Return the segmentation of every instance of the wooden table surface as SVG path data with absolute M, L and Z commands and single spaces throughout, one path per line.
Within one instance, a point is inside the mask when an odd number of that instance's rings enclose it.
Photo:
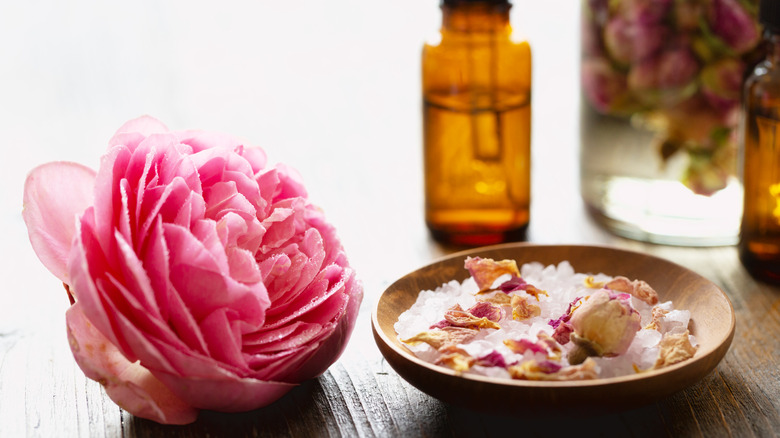
M 492 417 L 447 405 L 410 386 L 387 365 L 371 337 L 370 312 L 379 295 L 393 280 L 454 250 L 432 242 L 423 223 L 419 54 L 422 41 L 438 28 L 438 0 L 247 2 L 103 2 L 44 0 L 0 3 L 0 222 L 3 232 L 0 267 L 4 283 L 0 303 L 0 437 L 141 436 L 491 436 L 509 430 L 516 436 L 778 436 L 780 422 L 780 288 L 755 282 L 740 265 L 734 247 L 694 248 L 659 246 L 621 239 L 604 231 L 587 216 L 577 191 L 578 11 L 576 0 L 516 1 L 512 16 L 516 29 L 527 34 L 534 50 L 533 143 L 533 206 L 528 242 L 609 245 L 654 254 L 694 270 L 717 284 L 728 294 L 737 315 L 736 335 L 729 351 L 714 373 L 665 400 L 636 410 L 584 418 Z M 151 114 L 175 129 L 197 128 L 229 132 L 265 148 L 271 160 L 288 163 L 301 171 L 312 198 L 337 227 L 351 261 L 364 284 L 365 296 L 355 331 L 343 356 L 322 376 L 299 386 L 272 406 L 243 414 L 202 413 L 194 425 L 164 426 L 128 415 L 108 399 L 99 384 L 85 378 L 69 352 L 63 318 L 69 302 L 57 279 L 48 273 L 32 252 L 20 214 L 24 176 L 35 164 L 66 159 L 95 167 L 113 131 L 125 121 L 142 114 Z

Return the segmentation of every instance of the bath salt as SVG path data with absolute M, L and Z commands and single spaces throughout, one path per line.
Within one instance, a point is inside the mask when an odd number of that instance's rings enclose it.
M 400 315 L 394 327 L 400 341 L 418 357 L 426 361 L 453 369 L 457 372 L 498 378 L 534 380 L 581 380 L 629 375 L 670 365 L 691 358 L 696 350 L 696 340 L 688 331 L 690 311 L 674 308 L 671 301 L 660 302 L 652 286 L 641 280 L 602 274 L 578 273 L 568 261 L 546 266 L 535 261 L 518 266 L 515 261 L 468 257 L 463 261 L 471 276 L 461 282 L 452 280 L 433 290 L 420 291 L 415 303 Z

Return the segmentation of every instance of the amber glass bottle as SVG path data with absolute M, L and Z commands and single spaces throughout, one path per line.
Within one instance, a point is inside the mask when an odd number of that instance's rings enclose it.
M 744 187 L 744 208 L 739 246 L 740 259 L 749 272 L 758 278 L 780 284 L 780 0 L 762 0 L 760 4 L 759 17 L 765 28 L 766 57 L 758 64 L 747 78 L 744 87 L 741 137 L 743 142 L 741 174 Z
M 513 38 L 509 12 L 511 6 L 508 0 L 441 0 L 442 22 L 439 41 L 423 46 L 422 71 L 426 223 L 434 238 L 443 242 L 462 245 L 483 245 L 524 238 L 529 219 L 530 193 L 531 65 L 531 51 L 528 43 Z

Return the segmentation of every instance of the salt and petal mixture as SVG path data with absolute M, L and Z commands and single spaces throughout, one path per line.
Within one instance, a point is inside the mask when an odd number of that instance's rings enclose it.
M 688 331 L 690 311 L 674 309 L 671 301 L 659 302 L 657 292 L 644 280 L 577 273 L 568 261 L 546 266 L 536 262 L 528 263 L 519 268 L 514 260 L 495 261 L 487 258 L 467 257 L 464 266 L 471 274 L 464 282 L 451 281 L 434 290 L 421 291 L 414 305 L 400 315 L 394 327 L 401 341 L 419 358 L 460 372 L 491 377 L 549 381 L 593 379 L 627 375 L 663 367 L 686 360 L 696 354 L 696 340 Z

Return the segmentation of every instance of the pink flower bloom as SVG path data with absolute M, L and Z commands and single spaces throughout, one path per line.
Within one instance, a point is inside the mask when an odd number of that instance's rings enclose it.
M 268 166 L 264 151 L 246 147 L 231 137 L 205 132 L 171 132 L 154 118 L 144 117 L 127 122 L 115 134 L 97 172 L 78 164 L 61 162 L 45 164 L 33 170 L 26 181 L 23 213 L 32 246 L 44 265 L 68 286 L 76 301 L 67 311 L 68 336 L 75 359 L 87 376 L 102 383 L 108 395 L 129 413 L 163 423 L 184 424 L 194 421 L 199 409 L 233 412 L 251 410 L 272 403 L 301 381 L 321 375 L 340 355 L 351 333 L 362 297 L 362 288 L 349 264 L 333 227 L 326 222 L 322 212 L 310 203 L 300 179 L 292 169 L 282 165 Z

